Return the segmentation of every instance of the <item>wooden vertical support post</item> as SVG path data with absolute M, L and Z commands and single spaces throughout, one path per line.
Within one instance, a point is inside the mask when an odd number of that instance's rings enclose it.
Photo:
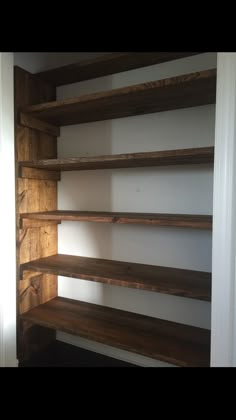
M 16 66 L 14 74 L 15 80 L 15 146 L 16 168 L 16 209 L 17 243 L 17 311 L 19 315 L 57 296 L 57 277 L 53 275 L 44 275 L 39 273 L 25 272 L 23 278 L 20 272 L 20 264 L 39 258 L 49 256 L 57 253 L 57 225 L 50 223 L 25 228 L 21 228 L 19 217 L 20 213 L 53 210 L 57 210 L 57 181 L 41 179 L 31 179 L 30 172 L 28 178 L 21 178 L 18 169 L 18 161 L 24 160 L 57 158 L 57 138 L 50 134 L 20 125 L 19 120 L 19 109 L 24 106 L 56 99 L 56 88 L 41 80 L 36 78 L 30 73 Z M 31 356 L 31 354 L 55 339 L 55 331 L 49 330 L 32 325 L 26 327 L 18 321 L 17 348 L 17 356 L 20 361 L 25 360 Z

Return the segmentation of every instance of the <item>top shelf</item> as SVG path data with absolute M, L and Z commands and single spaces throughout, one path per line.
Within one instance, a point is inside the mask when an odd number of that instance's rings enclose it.
M 60 86 L 109 75 L 130 70 L 174 60 L 198 54 L 201 54 L 198 52 L 170 52 L 132 53 L 113 53 L 98 57 L 94 59 L 86 60 L 76 63 L 56 68 L 35 74 L 36 76 L 56 86 Z
M 215 103 L 216 95 L 216 69 L 203 71 L 179 76 L 122 88 L 82 96 L 63 100 L 44 103 L 29 106 L 20 110 L 21 112 L 21 124 L 31 127 L 30 118 L 34 120 L 37 119 L 56 126 L 63 126 L 131 116 L 171 110 Z

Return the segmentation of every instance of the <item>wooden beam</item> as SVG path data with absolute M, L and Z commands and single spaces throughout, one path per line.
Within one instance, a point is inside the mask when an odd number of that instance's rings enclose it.
M 53 136 L 56 137 L 60 136 L 60 127 L 50 124 L 44 121 L 42 121 L 29 115 L 25 114 L 21 112 L 20 115 L 20 124 L 29 128 L 32 128 Z
M 53 211 L 21 214 L 21 218 L 23 223 L 31 221 L 55 221 L 59 222 L 64 221 L 71 221 L 94 222 L 104 223 L 125 224 L 141 224 L 161 226 L 184 227 L 198 229 L 212 229 L 212 216 L 208 215 L 169 214 L 159 213 L 138 213 L 116 212 L 86 211 L 69 211 L 57 210 Z
M 21 218 L 18 225 L 20 229 L 26 229 L 38 227 L 37 228 L 41 227 L 54 226 L 55 226 L 61 223 L 60 221 L 45 220 L 41 220 L 23 219 Z
M 48 134 L 33 127 L 33 124 L 29 124 L 30 128 L 20 125 L 18 117 L 20 108 L 34 103 L 46 101 L 53 101 L 56 97 L 56 92 L 55 88 L 40 80 L 35 81 L 32 74 L 18 67 L 15 67 L 14 80 L 15 98 L 15 138 L 16 174 L 16 215 L 17 227 L 16 231 L 17 243 L 17 288 L 18 292 L 17 301 L 18 324 L 17 335 L 17 352 L 19 361 L 25 359 L 34 351 L 36 344 L 35 340 L 31 340 L 32 334 L 26 335 L 18 316 L 22 313 L 23 306 L 27 311 L 37 304 L 43 303 L 57 296 L 57 277 L 53 275 L 42 275 L 40 282 L 40 290 L 37 296 L 27 292 L 22 303 L 22 285 L 24 288 L 24 283 L 20 286 L 20 264 L 45 256 L 51 255 L 57 253 L 57 224 L 37 227 L 25 228 L 19 225 L 20 215 L 23 212 L 53 210 L 57 208 L 57 182 L 43 179 L 34 179 L 18 178 L 18 161 L 25 159 L 57 158 L 57 140 L 55 136 L 58 132 L 58 130 Z M 38 348 L 42 347 L 44 343 L 55 339 L 55 332 L 33 326 L 30 330 L 38 331 L 37 342 Z M 28 173 L 29 178 L 33 171 L 27 169 L 23 169 L 24 174 Z M 31 120 L 27 117 L 28 124 Z M 36 171 L 38 176 L 40 171 Z
M 44 169 L 38 169 L 25 167 L 19 166 L 18 169 L 18 177 L 21 178 L 31 179 L 44 180 L 60 181 L 61 177 L 60 171 L 48 171 Z
M 122 53 L 113 53 L 98 57 L 94 59 L 84 60 L 79 62 L 56 68 L 42 72 L 36 73 L 35 77 L 38 77 L 49 82 L 55 86 L 60 86 L 73 83 L 109 75 L 125 71 L 170 61 L 198 54 L 201 54 L 198 52 L 156 52 L 132 53 L 124 52 Z
M 22 273 L 26 270 L 31 270 L 36 272 L 59 275 L 69 277 L 111 284 L 118 286 L 127 287 L 181 296 L 197 299 L 209 301 L 211 296 L 211 277 L 210 273 L 196 271 L 150 265 L 109 260 L 59 254 L 21 264 L 21 269 Z
M 144 83 L 137 85 L 115 89 L 110 91 L 100 92 L 59 101 L 48 102 L 30 106 L 22 107 L 21 112 L 45 122 L 58 126 L 63 126 L 124 117 L 184 108 L 215 103 L 216 91 L 216 70 L 212 69 L 179 76 L 161 80 Z
M 91 170 L 102 169 L 128 168 L 177 165 L 187 165 L 196 164 L 213 163 L 214 159 L 214 147 L 203 147 L 201 148 L 184 149 L 152 152 L 136 153 L 88 157 L 58 159 L 47 159 L 35 161 L 23 161 L 19 162 L 19 167 L 24 167 L 60 171 Z
M 58 297 L 48 302 L 39 306 L 22 315 L 21 320 L 29 321 L 48 328 L 62 331 L 129 351 L 176 365 L 183 366 L 209 367 L 210 357 L 210 331 L 203 329 L 129 312 L 84 302 Z

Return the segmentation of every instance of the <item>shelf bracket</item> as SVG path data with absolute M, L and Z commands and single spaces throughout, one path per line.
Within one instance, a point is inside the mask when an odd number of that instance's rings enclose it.
M 60 136 L 60 127 L 56 126 L 40 120 L 31 116 L 26 114 L 27 113 L 20 112 L 20 124 L 29 128 L 32 128 L 45 133 L 53 136 L 58 137 Z

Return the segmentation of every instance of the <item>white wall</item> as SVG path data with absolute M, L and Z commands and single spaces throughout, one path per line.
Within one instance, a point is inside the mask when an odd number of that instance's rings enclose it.
M 85 60 L 96 56 L 100 53 L 88 53 L 84 52 L 80 53 L 76 52 L 55 53 L 51 52 L 52 53 L 46 52 L 42 53 L 36 52 L 29 53 L 27 52 L 23 53 L 17 52 L 19 53 L 14 53 L 14 64 L 30 72 L 34 73 L 69 64 L 71 64 L 79 60 Z
M 15 248 L 15 170 L 14 147 L 14 117 L 13 94 L 13 53 L 0 53 L 0 187 L 1 193 L 0 216 L 1 224 L 0 247 L 1 266 L 0 287 L 0 366 L 5 367 L 17 366 L 16 357 L 16 271 Z
M 67 209 L 181 213 L 212 214 L 212 196 L 213 170 L 211 166 L 201 166 L 107 170 L 63 173 L 59 188 L 58 201 L 59 209 Z M 72 157 L 87 155 L 149 151 L 206 146 L 214 145 L 215 105 L 205 106 L 86 124 L 62 128 L 58 145 L 59 157 Z M 118 226 L 89 223 L 63 222 L 59 227 L 59 252 L 75 255 L 89 256 L 206 271 L 211 271 L 211 233 L 207 231 L 196 231 L 189 229 L 123 225 Z M 66 297 L 73 298 L 205 328 L 210 328 L 210 303 L 190 299 L 90 282 L 76 279 L 59 278 L 59 294 Z M 200 55 L 118 74 L 58 88 L 58 99 L 159 79 L 216 67 L 216 54 L 208 53 Z M 116 357 L 146 365 L 165 366 L 166 364 L 116 349 L 59 333 L 58 338 Z

